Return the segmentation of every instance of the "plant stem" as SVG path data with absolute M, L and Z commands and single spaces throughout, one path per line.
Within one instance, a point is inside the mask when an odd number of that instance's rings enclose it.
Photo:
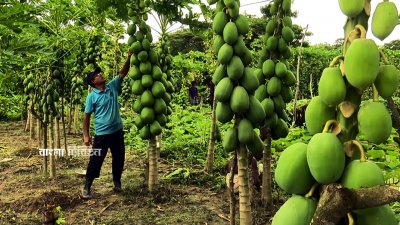
M 361 156 L 360 159 L 361 162 L 365 162 L 366 161 L 366 157 L 365 152 L 360 142 L 356 140 L 352 140 L 352 142 L 351 143 L 355 145 L 355 147 L 356 145 L 359 151 Z

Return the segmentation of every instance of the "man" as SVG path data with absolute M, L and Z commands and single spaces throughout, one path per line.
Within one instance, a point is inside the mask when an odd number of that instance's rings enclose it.
M 192 81 L 191 83 L 191 87 L 189 89 L 189 98 L 191 105 L 195 105 L 199 104 L 199 96 L 197 88 L 195 86 L 195 81 Z
M 86 76 L 86 81 L 93 89 L 86 99 L 85 112 L 83 126 L 84 144 L 89 147 L 91 143 L 91 138 L 89 133 L 90 119 L 91 113 L 94 113 L 95 136 L 93 141 L 92 150 L 86 173 L 86 181 L 82 193 L 82 198 L 86 199 L 91 198 L 91 187 L 94 179 L 99 177 L 101 168 L 109 147 L 112 155 L 112 168 L 114 187 L 114 191 L 118 192 L 122 191 L 121 182 L 121 177 L 124 165 L 125 155 L 125 150 L 123 132 L 123 125 L 120 115 L 118 101 L 117 102 L 118 90 L 122 81 L 128 72 L 130 67 L 130 58 L 132 54 L 129 49 L 127 59 L 118 76 L 114 77 L 108 84 L 102 75 L 101 68 L 97 68 Z M 95 154 L 98 148 L 98 154 Z

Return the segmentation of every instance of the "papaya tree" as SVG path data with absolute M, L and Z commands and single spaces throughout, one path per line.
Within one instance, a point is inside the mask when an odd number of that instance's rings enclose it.
M 302 143 L 297 143 L 285 149 L 278 161 L 276 172 L 276 180 L 279 186 L 287 192 L 295 195 L 288 200 L 278 211 L 273 218 L 272 224 L 289 224 L 293 221 L 301 221 L 305 224 L 347 224 L 347 220 L 351 224 L 399 224 L 393 211 L 387 204 L 400 199 L 400 191 L 385 185 L 384 175 L 380 167 L 372 161 L 367 160 L 363 145 L 358 139 L 362 138 L 369 143 L 379 144 L 385 142 L 389 138 L 392 127 L 391 117 L 385 105 L 379 101 L 379 96 L 386 98 L 392 96 L 399 84 L 398 78 L 400 73 L 398 69 L 391 65 L 372 39 L 366 38 L 366 31 L 371 8 L 370 1 L 355 1 L 351 4 L 347 1 L 339 1 L 340 10 L 348 17 L 344 29 L 345 37 L 342 54 L 334 58 L 328 67 L 323 70 L 318 86 L 318 95 L 312 99 L 306 110 L 306 126 L 309 133 L 313 135 L 308 144 Z M 375 8 L 372 20 L 373 34 L 377 37 L 383 39 L 391 33 L 397 20 L 397 10 L 395 5 L 385 0 Z M 373 89 L 373 99 L 362 102 L 361 95 L 369 89 Z M 301 204 L 305 211 L 297 211 Z M 318 193 L 312 191 L 319 187 Z M 308 189 L 312 190 L 306 195 Z

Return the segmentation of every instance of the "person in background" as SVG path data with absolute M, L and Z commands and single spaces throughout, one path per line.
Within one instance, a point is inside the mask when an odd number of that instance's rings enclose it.
M 196 84 L 195 81 L 192 81 L 191 83 L 191 87 L 189 89 L 189 100 L 192 106 L 193 105 L 198 105 L 200 101 L 200 99 L 199 95 L 198 90 L 195 85 Z
M 214 97 L 214 91 L 215 87 L 214 83 L 210 80 L 208 83 L 209 93 L 209 102 L 211 106 L 213 105 Z
M 123 124 L 120 116 L 118 100 L 118 89 L 129 70 L 130 66 L 130 60 L 132 53 L 129 49 L 127 58 L 125 63 L 117 76 L 107 83 L 102 74 L 101 68 L 97 67 L 94 71 L 87 74 L 86 81 L 93 89 L 89 94 L 86 99 L 83 127 L 84 145 L 89 146 L 93 143 L 89 134 L 90 118 L 91 114 L 94 113 L 94 120 L 95 134 L 90 157 L 87 167 L 86 176 L 86 181 L 81 194 L 82 199 L 88 199 L 92 197 L 91 192 L 91 187 L 94 179 L 100 177 L 100 171 L 109 147 L 112 155 L 112 171 L 113 175 L 114 191 L 118 192 L 122 191 L 121 179 L 125 158 L 125 151 L 123 131 Z M 95 154 L 96 150 L 99 150 L 98 154 Z

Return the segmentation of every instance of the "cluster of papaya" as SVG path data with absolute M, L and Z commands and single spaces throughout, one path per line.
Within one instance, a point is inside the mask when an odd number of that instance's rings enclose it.
M 128 44 L 133 53 L 131 57 L 131 66 L 128 74 L 132 79 L 132 93 L 137 96 L 132 109 L 141 116 L 135 117 L 135 124 L 139 131 L 139 135 L 143 140 L 158 135 L 162 132 L 162 128 L 168 121 L 167 115 L 172 114 L 172 109 L 168 105 L 171 101 L 171 93 L 173 90 L 173 84 L 168 79 L 167 74 L 163 73 L 160 67 L 159 58 L 158 54 L 151 45 L 153 39 L 151 33 L 150 27 L 146 23 L 149 1 L 138 0 L 128 5 L 129 9 L 128 12 L 132 23 L 127 27 L 127 32 L 130 36 L 128 40 Z
M 235 116 L 237 124 L 228 129 L 223 138 L 223 148 L 229 152 L 233 151 L 239 147 L 239 143 L 245 145 L 250 152 L 262 152 L 263 148 L 263 143 L 254 129 L 264 123 L 265 117 L 265 112 L 260 102 L 254 95 L 255 92 L 259 85 L 254 68 L 249 67 L 253 57 L 248 49 L 245 45 L 243 36 L 249 32 L 249 25 L 246 17 L 239 14 L 240 1 L 234 0 L 220 0 L 218 1 L 210 1 L 211 4 L 217 3 L 213 20 L 212 28 L 215 33 L 213 48 L 219 64 L 214 73 L 211 81 L 216 85 L 215 92 L 215 98 L 218 102 L 216 106 L 216 119 L 222 123 L 230 122 Z
M 96 62 L 100 60 L 100 55 L 101 57 L 100 51 L 101 47 L 101 41 L 100 37 L 96 35 L 92 35 L 89 40 L 87 50 L 87 55 L 84 59 L 84 60 L 89 66 L 92 65 L 91 67 L 95 68 L 97 65 L 97 63 Z
M 173 65 L 173 61 L 172 57 L 170 53 L 169 45 L 168 36 L 167 34 L 164 34 L 159 41 L 159 45 L 157 51 L 159 58 L 160 67 L 164 75 L 165 73 L 166 75 L 166 79 L 168 83 L 174 84 L 176 83 L 173 77 L 172 71 Z M 171 96 L 175 92 L 175 88 L 173 84 L 172 86 L 166 89 L 168 94 Z M 170 102 L 166 104 L 168 105 L 166 106 L 170 106 Z
M 24 90 L 25 93 L 28 97 L 30 93 L 34 92 L 35 86 L 33 74 L 30 72 L 27 77 L 23 80 Z
M 338 182 L 344 187 L 352 189 L 373 187 L 385 184 L 382 170 L 373 162 L 367 161 L 362 145 L 355 139 L 358 134 L 362 134 L 367 141 L 378 144 L 388 140 L 392 126 L 391 116 L 383 103 L 378 101 L 378 94 L 384 98 L 390 97 L 398 87 L 400 75 L 397 69 L 393 65 L 380 65 L 380 55 L 384 56 L 380 51 L 373 40 L 365 38 L 366 30 L 359 24 L 346 38 L 343 56 L 336 57 L 322 73 L 318 86 L 319 96 L 314 97 L 310 102 L 305 113 L 307 131 L 313 135 L 308 144 L 300 143 L 294 144 L 283 151 L 278 161 L 275 173 L 275 180 L 280 187 L 287 192 L 294 195 L 280 209 L 275 216 L 272 224 L 309 224 L 317 207 L 318 196 L 310 194 L 303 196 L 317 184 L 327 184 Z M 355 224 L 394 225 L 398 224 L 394 213 L 389 206 L 385 206 L 353 211 Z M 361 104 L 361 96 L 364 90 L 373 86 L 374 97 L 373 101 L 367 101 Z M 355 147 L 359 150 L 352 153 Z
M 287 124 L 289 119 L 285 111 L 286 103 L 290 102 L 293 98 L 293 94 L 290 87 L 294 85 L 296 81 L 294 74 L 290 70 L 288 62 L 292 55 L 289 45 L 293 42 L 294 34 L 292 30 L 291 11 L 291 0 L 276 0 L 270 3 L 270 12 L 272 16 L 266 26 L 266 32 L 264 38 L 264 47 L 261 51 L 258 67 L 256 74 L 260 84 L 255 93 L 255 97 L 260 101 L 265 111 L 266 117 L 265 124 L 271 128 L 273 140 L 286 137 L 289 131 Z
M 84 47 L 82 44 L 79 52 L 76 57 L 76 61 L 75 66 L 72 70 L 73 75 L 71 87 L 69 90 L 71 90 L 71 97 L 72 104 L 77 105 L 75 104 L 80 104 L 82 100 L 84 83 L 82 78 L 78 76 L 84 71 L 84 62 L 85 52 Z
M 378 3 L 375 9 L 373 14 L 371 26 L 373 35 L 381 40 L 383 40 L 390 35 L 398 23 L 398 11 L 395 3 L 385 0 L 379 3 Z M 343 0 L 339 0 L 339 5 L 342 12 L 348 17 L 353 18 L 359 15 L 362 11 L 369 7 L 365 7 L 369 2 L 365 0 L 357 0 L 351 1 Z

